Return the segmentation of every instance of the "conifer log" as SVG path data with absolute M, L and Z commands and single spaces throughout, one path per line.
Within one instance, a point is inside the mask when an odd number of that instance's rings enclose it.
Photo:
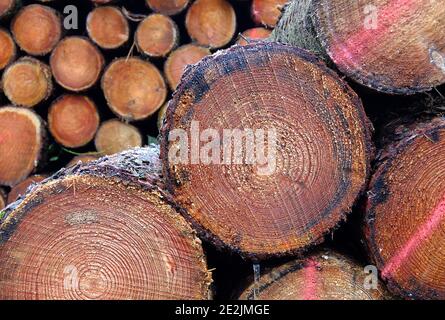
M 284 6 L 289 0 L 253 0 L 251 9 L 252 17 L 254 21 L 257 25 L 263 25 L 267 27 L 274 28 L 276 25 L 281 15 L 281 11 Z
M 241 45 L 245 45 L 253 41 L 256 41 L 266 39 L 270 36 L 272 31 L 263 27 L 255 27 L 257 28 L 252 28 L 244 31 L 239 38 L 237 42 L 237 44 Z
M 8 195 L 7 199 L 7 203 L 10 204 L 14 202 L 20 197 L 25 195 L 26 194 L 29 187 L 42 181 L 48 177 L 45 175 L 34 175 L 27 178 L 23 181 L 11 188 L 11 190 Z
M 313 254 L 306 258 L 294 260 L 272 269 L 260 277 L 258 281 L 253 283 L 244 290 L 240 297 L 241 300 L 380 300 L 390 298 L 384 287 L 379 281 L 377 276 L 374 284 L 366 278 L 371 275 L 358 263 L 347 257 L 331 251 L 325 251 Z
M 142 137 L 138 129 L 131 125 L 122 122 L 116 119 L 112 119 L 102 123 L 95 137 L 95 145 L 98 152 L 103 155 L 109 155 L 124 151 L 135 147 L 139 147 L 143 145 Z
M 195 0 L 187 12 L 185 23 L 188 33 L 192 39 L 200 45 L 214 49 L 220 48 L 225 46 L 233 39 L 236 29 L 236 15 L 234 10 L 230 3 L 225 0 Z
M 0 107 L 0 121 L 1 125 L 0 136 L 0 185 L 13 186 L 22 181 L 35 170 L 41 159 L 41 153 L 45 140 L 45 132 L 43 123 L 39 116 L 32 111 L 28 109 L 9 106 Z
M 359 83 L 379 91 L 396 94 L 410 94 L 428 90 L 445 82 L 445 38 L 441 32 L 445 27 L 445 7 L 440 0 L 425 1 L 405 0 L 380 0 L 371 2 L 363 0 L 343 0 L 339 1 L 323 0 L 292 0 L 285 8 L 283 15 L 270 39 L 307 49 L 334 63 L 341 72 Z
M 126 43 L 130 37 L 130 33 L 128 21 L 119 8 L 112 6 L 102 6 L 96 8 L 89 13 L 87 19 L 86 29 L 91 40 L 100 47 L 104 49 L 115 49 L 120 47 Z
M 135 42 L 139 52 L 149 57 L 159 58 L 160 57 L 165 57 L 176 47 L 179 42 L 179 31 L 175 22 L 167 16 L 160 14 L 152 14 L 139 23 L 135 36 Z
M 255 259 L 298 252 L 312 244 L 322 242 L 324 234 L 333 228 L 344 218 L 365 186 L 372 154 L 369 125 L 360 100 L 338 76 L 305 51 L 276 43 L 261 42 L 244 46 L 235 46 L 225 51 L 204 59 L 186 72 L 168 107 L 162 133 L 161 154 L 168 189 L 204 236 L 218 246 L 225 246 Z M 257 151 L 252 151 L 252 134 L 258 136 L 255 141 Z
M 149 8 L 154 11 L 165 15 L 175 15 L 183 11 L 188 5 L 190 1 L 191 0 L 146 0 L 146 2 Z
M 40 56 L 48 54 L 56 45 L 59 41 L 62 35 L 62 23 L 61 18 L 57 11 L 49 7 L 38 4 L 33 4 L 24 7 L 15 15 L 11 26 L 11 30 L 18 45 L 22 50 L 31 55 Z
M 3 91 L 8 99 L 15 105 L 32 108 L 33 107 L 45 100 L 52 94 L 53 87 L 50 68 L 42 62 L 32 57 L 23 57 L 7 67 L 3 73 L 2 80 Z
M 36 186 L 20 201 L 6 208 L 0 222 L 0 299 L 25 299 L 36 300 L 51 299 L 208 299 L 211 275 L 207 268 L 201 243 L 190 226 L 176 210 L 169 196 L 158 187 L 158 156 L 154 147 L 131 151 L 82 166 L 78 165 L 59 172 L 44 183 Z
M 159 70 L 152 64 L 139 58 L 120 58 L 115 60 L 109 65 L 102 78 L 102 88 L 106 99 L 110 108 L 117 116 L 128 121 L 141 120 L 146 118 L 157 111 L 164 104 L 167 94 L 167 90 L 165 82 Z
M 50 58 L 50 64 L 53 75 L 58 84 L 64 88 L 76 92 L 88 89 L 94 85 L 98 80 L 104 64 L 104 59 L 101 53 L 87 38 L 75 36 L 63 38 L 53 51 Z
M 393 292 L 409 299 L 445 299 L 445 173 L 443 169 L 445 164 L 444 148 L 445 144 L 445 118 L 441 117 L 424 123 L 400 127 L 395 134 L 393 143 L 389 145 L 380 153 L 378 167 L 371 181 L 368 193 L 366 212 L 366 232 L 367 246 L 371 257 L 381 273 L 382 278 L 388 283 L 388 288 Z
M 203 58 L 211 54 L 210 50 L 206 48 L 192 44 L 188 44 L 180 47 L 171 53 L 166 61 L 164 65 L 164 73 L 170 88 L 174 91 L 178 85 L 184 72 L 186 67 L 190 65 L 194 64 L 198 62 Z
M 78 95 L 63 95 L 52 103 L 48 113 L 48 122 L 49 130 L 57 142 L 68 148 L 74 148 L 81 147 L 89 143 L 94 137 L 99 126 L 100 121 L 98 112 L 96 106 L 93 101 L 86 96 Z
M 16 55 L 16 47 L 14 41 L 9 33 L 9 32 L 2 28 L 0 28 L 0 49 L 1 47 L 0 54 L 0 71 L 2 70 L 10 63 L 15 59 Z

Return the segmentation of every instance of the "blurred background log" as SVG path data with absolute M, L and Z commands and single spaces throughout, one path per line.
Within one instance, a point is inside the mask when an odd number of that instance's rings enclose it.
M 42 181 L 48 177 L 44 175 L 32 175 L 34 176 L 30 176 L 23 181 L 17 184 L 13 187 L 12 186 L 11 190 L 8 195 L 7 199 L 7 203 L 10 204 L 16 201 L 19 197 L 24 196 L 27 192 L 29 187 Z
M 110 155 L 129 149 L 142 146 L 143 144 L 143 140 L 141 135 L 137 128 L 131 125 L 121 122 L 115 118 L 111 120 L 108 120 L 102 123 L 95 137 L 95 145 L 100 155 Z
M 41 160 L 43 147 L 45 140 L 45 131 L 43 123 L 40 117 L 31 110 L 9 106 L 0 107 L 0 121 L 1 125 L 0 138 L 0 185 L 13 186 L 22 181 L 31 173 L 35 170 Z

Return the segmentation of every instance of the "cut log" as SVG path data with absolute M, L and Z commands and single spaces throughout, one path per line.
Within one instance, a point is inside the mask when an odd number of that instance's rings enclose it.
M 3 91 L 7 97 L 14 105 L 32 108 L 33 107 L 45 100 L 51 95 L 53 87 L 51 77 L 51 70 L 47 65 L 34 58 L 28 57 L 23 57 L 7 67 L 3 73 L 2 78 Z
M 236 30 L 236 15 L 234 10 L 230 3 L 225 0 L 196 0 L 188 10 L 185 21 L 187 30 L 190 37 L 200 45 L 216 49 L 226 46 L 233 38 Z
M 1 125 L 0 138 L 0 185 L 13 186 L 22 181 L 38 166 L 41 157 L 41 153 L 44 143 L 45 131 L 41 120 L 32 110 L 16 107 L 6 106 L 0 108 L 0 121 Z
M 94 137 L 99 126 L 100 121 L 98 112 L 96 106 L 93 101 L 86 96 L 76 95 L 65 95 L 54 101 L 49 110 L 48 115 L 48 123 L 50 132 L 57 142 L 68 148 L 74 148 L 81 147 L 89 143 Z
M 16 47 L 14 42 L 9 32 L 2 28 L 0 28 L 0 49 L 1 47 L 0 56 L 0 71 L 2 70 L 10 63 L 15 59 L 16 55 Z
M 253 0 L 251 9 L 253 21 L 258 25 L 263 25 L 271 28 L 275 27 L 281 15 L 281 12 L 284 6 L 289 0 Z
M 237 44 L 241 45 L 245 45 L 253 41 L 263 40 L 268 38 L 271 34 L 272 31 L 268 29 L 261 27 L 255 27 L 257 28 L 252 28 L 247 30 L 242 33 L 237 42 Z
M 159 14 L 151 14 L 139 24 L 135 34 L 135 42 L 139 52 L 149 57 L 166 57 L 177 45 L 179 41 L 179 31 L 175 22 L 167 16 Z
M 23 7 L 15 16 L 11 26 L 11 30 L 18 45 L 22 50 L 31 55 L 41 56 L 49 53 L 54 48 L 61 38 L 62 32 L 62 24 L 60 15 L 53 9 L 49 7 L 37 4 L 33 4 L 28 6 Z
M 237 46 L 204 59 L 186 72 L 167 109 L 166 120 L 162 129 L 162 143 L 161 154 L 168 188 L 180 205 L 187 210 L 189 219 L 199 226 L 202 235 L 218 246 L 225 246 L 242 253 L 245 257 L 256 258 L 294 253 L 323 240 L 323 235 L 337 225 L 349 211 L 366 184 L 372 152 L 369 124 L 360 101 L 350 88 L 334 73 L 305 51 L 276 43 L 260 42 L 244 46 Z
M 80 155 L 73 157 L 73 159 L 68 163 L 66 167 L 71 167 L 79 163 L 79 162 L 84 164 L 87 163 L 94 161 L 98 159 L 98 156 L 94 155 L 86 154 L 84 155 Z
M 191 0 L 146 0 L 146 2 L 150 9 L 151 9 L 156 12 L 166 15 L 175 15 L 183 11 L 188 5 L 190 1 Z
M 334 62 L 340 71 L 357 82 L 369 87 L 386 93 L 409 94 L 428 90 L 445 82 L 445 38 L 440 30 L 445 29 L 445 7 L 441 1 L 388 0 L 380 0 L 370 3 L 366 1 L 346 0 L 337 1 L 325 0 L 318 1 L 310 0 L 293 0 L 285 9 L 283 16 L 273 33 L 271 39 L 311 50 Z
M 14 202 L 26 194 L 29 187 L 42 181 L 48 177 L 45 175 L 34 175 L 29 177 L 23 181 L 14 186 L 9 193 L 7 199 L 7 203 L 10 204 Z
M 0 0 L 0 19 L 1 19 L 10 15 L 18 6 L 20 1 L 18 0 Z
M 50 58 L 50 64 L 53 75 L 58 84 L 64 88 L 76 92 L 88 89 L 94 85 L 98 80 L 104 64 L 104 59 L 101 53 L 87 38 L 75 36 L 63 38 L 53 51 Z
M 131 125 L 121 122 L 115 118 L 102 123 L 96 135 L 95 144 L 97 151 L 101 154 L 106 155 L 110 155 L 136 147 L 140 147 L 143 143 L 141 134 L 137 128 Z
M 388 288 L 395 293 L 411 299 L 445 299 L 445 236 L 444 232 L 445 222 L 445 172 L 442 167 L 445 162 L 445 118 L 436 118 L 429 122 L 418 124 L 413 127 L 401 127 L 397 130 L 394 143 L 388 146 L 380 155 L 377 170 L 372 179 L 368 193 L 366 220 L 366 238 L 370 256 L 381 272 L 382 278 L 388 282 Z
M 120 9 L 113 6 L 103 6 L 96 8 L 88 14 L 86 28 L 89 36 L 92 40 L 95 43 L 100 47 L 106 49 L 115 49 L 120 47 L 128 41 L 130 34 L 128 22 Z
M 211 280 L 201 243 L 190 226 L 175 209 L 170 197 L 158 188 L 158 156 L 152 147 L 132 151 L 83 166 L 77 166 L 58 173 L 45 183 L 37 186 L 21 201 L 6 209 L 0 225 L 0 299 L 160 299 L 209 299 L 209 285 Z
M 172 52 L 166 61 L 164 65 L 164 73 L 170 88 L 174 91 L 179 83 L 184 72 L 186 67 L 190 65 L 194 64 L 198 62 L 203 58 L 211 54 L 210 50 L 206 48 L 192 44 L 181 46 L 181 47 Z
M 390 297 L 376 275 L 373 283 L 368 280 L 370 273 L 361 265 L 347 257 L 330 251 L 313 254 L 304 259 L 292 261 L 272 269 L 264 275 L 257 281 L 252 283 L 240 296 L 240 300 L 361 300 L 379 300 L 386 299 Z
M 128 121 L 144 119 L 157 111 L 164 104 L 167 94 L 167 90 L 165 82 L 160 72 L 153 64 L 138 58 L 119 58 L 112 62 L 104 73 L 102 80 L 102 88 L 106 99 L 111 110 L 118 116 Z

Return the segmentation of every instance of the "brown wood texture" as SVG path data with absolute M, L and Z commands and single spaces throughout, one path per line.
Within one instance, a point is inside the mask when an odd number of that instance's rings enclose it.
M 365 226 L 365 235 L 370 256 L 379 269 L 390 290 L 408 299 L 445 299 L 445 291 L 443 285 L 445 278 L 445 270 L 444 265 L 445 249 L 443 245 L 445 237 L 444 230 L 445 222 L 445 182 L 443 145 L 445 144 L 445 118 L 436 118 L 428 122 L 399 127 L 396 131 L 395 141 L 387 146 L 379 155 L 377 169 L 371 181 L 367 199 Z
M 34 176 L 30 176 L 23 181 L 15 185 L 8 194 L 7 201 L 8 205 L 16 201 L 19 197 L 24 196 L 27 192 L 28 189 L 31 185 L 36 184 L 42 181 L 48 177 L 44 175 L 32 175 Z
M 264 40 L 268 38 L 271 34 L 272 31 L 263 27 L 256 27 L 244 31 L 239 38 L 237 42 L 237 44 L 241 45 L 245 45 L 253 41 Z
M 166 120 L 162 129 L 161 155 L 168 188 L 180 205 L 187 210 L 189 219 L 193 221 L 205 236 L 219 246 L 226 246 L 249 257 L 256 258 L 293 253 L 321 241 L 324 234 L 336 226 L 351 209 L 358 195 L 363 191 L 369 172 L 369 165 L 372 155 L 369 124 L 360 101 L 350 88 L 332 72 L 305 51 L 276 43 L 258 43 L 253 45 L 237 46 L 203 60 L 186 72 L 167 110 Z M 178 137 L 181 131 L 190 137 L 196 128 L 198 122 L 200 133 L 207 129 L 214 130 L 223 138 L 224 130 L 245 129 L 269 131 L 275 129 L 276 140 L 263 154 L 275 150 L 275 161 L 272 157 L 250 164 L 245 156 L 239 164 L 226 160 L 222 153 L 232 154 L 230 143 L 225 151 L 211 149 L 211 153 L 216 153 L 209 165 L 202 162 L 202 152 L 210 152 L 203 148 L 208 138 L 198 137 L 197 147 L 184 147 Z M 186 161 L 176 159 L 182 148 Z
M 95 144 L 97 151 L 101 154 L 107 154 L 109 155 L 124 151 L 135 147 L 139 147 L 143 145 L 142 136 L 137 128 L 129 124 L 124 123 L 116 119 L 108 120 L 102 123 L 95 137 Z
M 22 181 L 35 170 L 41 159 L 41 155 L 45 140 L 45 130 L 42 120 L 32 111 L 28 109 L 9 106 L 0 107 L 0 121 L 1 125 L 0 138 L 0 185 L 12 186 Z
M 176 210 L 168 195 L 158 188 L 158 156 L 154 147 L 135 150 L 83 166 L 76 166 L 59 173 L 43 184 L 35 186 L 25 198 L 6 209 L 0 223 L 0 299 L 29 299 L 33 300 L 56 299 L 208 299 L 211 274 L 207 269 L 205 256 L 200 241 L 190 226 Z M 34 271 L 37 264 L 40 272 Z
M 166 15 L 175 15 L 179 13 L 185 9 L 188 5 L 190 1 L 191 0 L 145 0 L 149 8 L 156 12 Z
M 7 30 L 0 28 L 0 48 L 3 48 L 0 52 L 0 70 L 2 70 L 10 63 L 15 59 L 16 55 L 16 47 L 15 43 L 10 34 Z
M 255 23 L 259 25 L 263 25 L 271 28 L 275 27 L 281 15 L 281 11 L 284 6 L 289 0 L 253 0 L 251 8 L 252 17 Z

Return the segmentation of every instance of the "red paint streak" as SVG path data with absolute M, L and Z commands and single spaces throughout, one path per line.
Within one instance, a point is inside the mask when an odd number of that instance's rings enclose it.
M 302 296 L 303 300 L 317 300 L 317 269 L 318 265 L 315 261 L 311 260 L 309 260 L 306 265 L 304 271 L 304 289 L 303 294 Z
M 399 268 L 410 255 L 415 250 L 421 245 L 423 241 L 429 237 L 439 225 L 445 215 L 445 193 L 441 200 L 425 223 L 424 223 L 402 248 L 394 255 L 384 267 L 381 274 L 383 278 L 386 278 Z
M 342 43 L 333 44 L 330 50 L 332 59 L 337 63 L 344 64 L 353 63 L 351 64 L 358 63 L 358 59 L 363 55 L 366 48 L 371 47 L 379 43 L 390 28 L 393 25 L 405 15 L 416 8 L 423 1 L 413 0 L 394 0 L 383 6 L 377 7 L 377 12 L 376 29 L 370 29 L 365 27 L 364 19 L 363 22 L 362 29 L 356 33 L 350 36 L 346 42 Z

